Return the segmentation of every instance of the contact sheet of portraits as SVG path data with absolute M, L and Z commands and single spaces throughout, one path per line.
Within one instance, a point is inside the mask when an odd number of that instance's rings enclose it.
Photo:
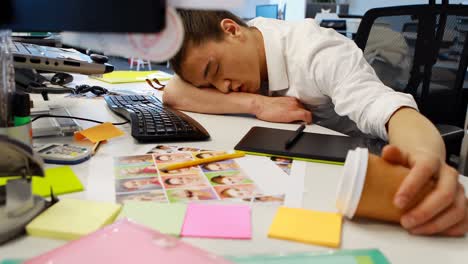
M 284 194 L 274 195 L 262 195 L 261 190 L 255 183 L 239 166 L 235 159 L 216 162 L 165 172 L 158 170 L 158 165 L 188 161 L 227 153 L 223 151 L 204 150 L 188 147 L 158 145 L 144 155 L 115 157 L 115 185 L 116 201 L 122 203 L 129 200 L 150 201 L 164 203 L 175 203 L 179 202 L 220 200 L 246 202 L 256 202 L 282 204 L 284 200 Z M 271 158 L 275 163 L 288 174 L 292 160 Z

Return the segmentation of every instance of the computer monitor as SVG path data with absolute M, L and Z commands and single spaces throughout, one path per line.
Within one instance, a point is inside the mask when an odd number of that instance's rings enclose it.
M 54 32 L 65 31 L 96 32 L 114 32 L 118 33 L 131 32 L 145 33 L 158 32 L 164 28 L 165 22 L 165 12 L 166 0 L 57 0 L 0 0 L 0 27 L 9 28 L 15 31 L 25 32 L 34 31 L 50 31 Z
M 27 0 L 0 0 L 0 28 L 7 28 L 19 32 L 34 32 L 43 31 L 47 32 L 76 31 L 80 32 L 147 33 L 159 32 L 164 28 L 166 15 L 165 10 L 166 0 L 160 0 Z M 43 47 L 36 45 L 15 43 L 13 51 L 14 55 L 15 67 L 24 68 L 31 68 L 48 71 L 62 71 L 86 74 L 102 74 L 113 70 L 112 65 L 96 62 L 87 55 L 60 48 Z
M 256 17 L 261 17 L 278 19 L 278 5 L 276 4 L 273 4 L 269 5 L 257 5 L 256 8 Z

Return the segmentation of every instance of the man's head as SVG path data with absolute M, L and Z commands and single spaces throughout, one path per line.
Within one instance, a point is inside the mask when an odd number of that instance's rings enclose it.
M 228 11 L 197 11 L 179 10 L 183 22 L 185 31 L 184 41 L 181 49 L 170 61 L 173 69 L 181 78 L 197 87 L 213 87 L 224 93 L 233 92 L 244 92 L 257 93 L 260 87 L 261 80 L 266 78 L 266 67 L 262 34 L 256 29 L 250 28 L 240 19 Z
M 163 182 L 167 183 L 165 184 L 171 186 L 176 186 L 192 184 L 198 180 L 199 182 L 199 179 L 197 175 L 193 176 L 189 176 L 186 175 L 182 176 L 177 176 L 169 178 L 168 178 Z
M 169 161 L 173 160 L 173 157 L 170 155 L 158 155 L 160 156 L 156 156 L 156 159 L 160 161 Z
M 202 168 L 206 171 L 216 171 L 229 170 L 236 169 L 238 168 L 236 164 L 234 163 L 229 163 L 215 162 L 211 162 L 213 163 L 209 163 L 201 165 Z
M 142 187 L 143 186 L 150 184 L 152 184 L 151 178 L 147 178 L 149 179 L 130 180 L 126 181 L 122 184 L 126 189 L 131 190 L 136 190 Z
M 233 188 L 227 188 L 220 192 L 221 196 L 224 198 L 243 198 L 248 197 L 252 195 L 252 191 L 251 191 L 248 189 L 232 187 Z
M 219 175 L 212 178 L 211 179 L 212 182 L 222 185 L 230 185 L 239 184 L 242 182 L 242 178 L 238 176 L 231 176 Z

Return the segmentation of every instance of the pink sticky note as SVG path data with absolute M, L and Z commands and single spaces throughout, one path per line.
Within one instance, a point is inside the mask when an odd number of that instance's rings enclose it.
M 251 211 L 249 206 L 243 205 L 229 205 L 207 204 L 197 204 L 193 203 L 188 206 L 181 234 L 181 236 L 190 237 L 222 238 L 233 239 L 251 239 Z

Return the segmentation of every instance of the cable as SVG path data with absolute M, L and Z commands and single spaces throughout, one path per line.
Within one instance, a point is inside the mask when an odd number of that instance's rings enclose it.
M 45 114 L 43 115 L 39 115 L 33 118 L 31 121 L 32 122 L 36 121 L 38 119 L 47 117 L 60 118 L 65 118 L 74 119 L 91 122 L 103 124 L 104 122 L 91 119 L 84 118 L 80 117 L 69 116 L 59 115 L 53 115 Z M 115 125 L 123 125 L 129 123 L 129 121 L 124 121 L 126 122 L 114 123 L 111 124 Z

